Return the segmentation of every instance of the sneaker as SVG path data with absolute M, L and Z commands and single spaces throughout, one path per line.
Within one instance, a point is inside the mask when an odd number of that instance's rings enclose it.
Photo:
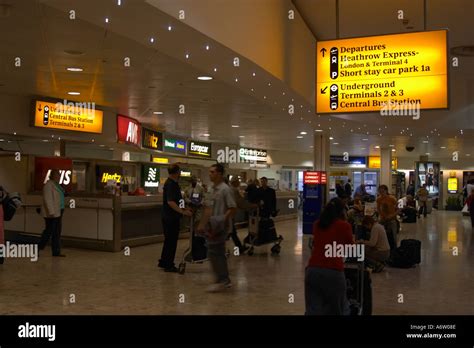
M 229 281 L 225 283 L 216 283 L 211 285 L 207 288 L 207 292 L 213 293 L 220 292 L 221 292 L 232 287 L 232 283 Z

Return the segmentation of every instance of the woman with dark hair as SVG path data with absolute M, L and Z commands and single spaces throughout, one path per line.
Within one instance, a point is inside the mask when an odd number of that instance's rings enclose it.
M 339 247 L 354 243 L 351 225 L 345 221 L 344 203 L 338 198 L 334 198 L 325 206 L 321 214 L 320 219 L 315 222 L 313 228 L 313 241 L 312 254 L 306 269 L 305 280 L 305 299 L 306 315 L 349 315 L 349 306 L 346 294 L 346 282 L 344 272 L 344 262 L 343 257 L 333 249 L 339 249 Z

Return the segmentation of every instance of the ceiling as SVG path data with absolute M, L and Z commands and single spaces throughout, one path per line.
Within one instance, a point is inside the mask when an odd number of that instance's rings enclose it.
M 416 157 L 428 152 L 434 157 L 450 157 L 451 151 L 460 151 L 462 156 L 474 151 L 474 58 L 459 57 L 459 67 L 450 70 L 451 109 L 447 111 L 423 111 L 420 120 L 383 118 L 373 113 L 331 116 L 314 114 L 314 101 L 306 100 L 259 66 L 243 57 L 238 71 L 231 65 L 235 52 L 141 0 L 124 1 L 120 7 L 115 0 L 0 0 L 0 4 L 11 4 L 7 12 L 0 10 L 0 32 L 9 34 L 0 36 L 0 94 L 56 97 L 72 100 L 69 91 L 80 91 L 79 101 L 91 101 L 137 119 L 145 124 L 161 130 L 197 139 L 240 144 L 251 147 L 311 153 L 313 131 L 320 128 L 332 136 L 331 154 L 348 152 L 354 155 L 377 154 L 376 146 L 393 146 L 398 156 Z M 424 30 L 423 0 L 339 0 L 339 21 L 336 17 L 336 0 L 292 0 L 318 41 L 337 38 L 336 22 L 339 23 L 339 37 L 370 35 Z M 426 29 L 448 28 L 450 32 L 450 46 L 473 45 L 471 25 L 474 2 L 470 0 L 429 0 L 427 4 Z M 395 18 L 395 14 L 402 7 L 410 21 L 406 26 Z M 294 116 L 289 116 L 287 106 L 294 102 L 298 111 Z M 18 56 L 23 58 L 21 70 L 10 63 Z M 197 81 L 199 75 L 212 75 L 213 81 Z M 84 72 L 68 72 L 66 67 L 82 67 Z M 124 57 L 131 57 L 131 67 L 124 67 Z M 415 152 L 406 152 L 405 145 L 415 145 Z M 75 10 L 76 20 L 68 18 L 71 8 Z M 185 115 L 178 113 L 180 104 L 185 106 Z M 302 139 L 295 138 L 303 131 L 307 133 Z M 152 111 L 162 111 L 164 115 L 155 115 Z

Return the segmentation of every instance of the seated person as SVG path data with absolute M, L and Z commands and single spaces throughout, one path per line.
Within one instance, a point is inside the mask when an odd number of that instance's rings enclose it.
M 352 207 L 349 209 L 348 214 L 348 222 L 352 225 L 353 231 L 353 232 L 356 236 L 356 239 L 368 239 L 363 236 L 359 233 L 362 232 L 361 226 L 363 217 L 364 217 L 364 208 L 361 201 L 360 196 L 356 195 L 354 199 Z
M 387 235 L 383 226 L 377 222 L 370 216 L 365 216 L 362 222 L 362 225 L 365 229 L 370 230 L 370 240 L 358 240 L 357 243 L 365 244 L 365 260 L 368 267 L 373 268 L 374 274 L 383 270 L 385 261 L 390 257 L 390 246 L 388 240 Z
M 412 195 L 407 195 L 406 198 L 406 204 L 401 210 L 401 212 L 402 222 L 407 223 L 415 223 L 417 219 L 416 203 Z

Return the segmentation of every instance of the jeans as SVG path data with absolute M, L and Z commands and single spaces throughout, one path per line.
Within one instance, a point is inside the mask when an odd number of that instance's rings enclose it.
M 307 267 L 305 274 L 305 315 L 350 315 L 349 303 L 347 299 L 346 279 L 344 273 L 336 270 L 313 267 Z
M 423 216 L 426 217 L 427 215 L 427 202 L 425 201 L 419 201 L 420 208 L 419 209 L 418 216 L 420 216 L 423 212 Z
M 180 219 L 162 219 L 162 223 L 164 232 L 164 242 L 161 257 L 159 261 L 159 266 L 166 269 L 170 268 L 175 267 L 174 262 L 177 246 L 179 236 L 180 226 Z
M 208 243 L 208 257 L 211 264 L 212 269 L 214 273 L 216 283 L 225 283 L 230 282 L 226 255 L 225 242 L 220 243 Z
M 44 218 L 45 222 L 45 229 L 40 237 L 40 241 L 37 247 L 41 250 L 45 248 L 50 238 L 51 238 L 52 254 L 54 256 L 59 256 L 61 253 L 61 243 L 60 243 L 62 228 L 62 221 L 63 209 L 60 217 L 52 218 Z
M 393 220 L 384 221 L 383 223 L 387 236 L 390 247 L 390 250 L 393 250 L 397 248 L 397 235 L 398 225 L 396 219 L 391 219 Z

